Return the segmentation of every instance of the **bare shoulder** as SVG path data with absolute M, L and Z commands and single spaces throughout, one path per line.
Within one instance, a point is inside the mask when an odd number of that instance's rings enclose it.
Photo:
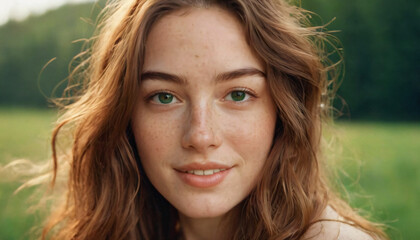
M 343 222 L 339 215 L 331 208 L 327 207 L 322 217 L 321 218 L 327 220 L 316 222 L 318 223 L 313 224 L 303 237 L 302 240 L 374 240 L 374 238 L 365 232 L 358 228 L 353 226 L 349 223 Z
M 342 223 L 340 227 L 340 234 L 338 239 L 341 240 L 374 240 L 374 238 L 365 232 L 355 227 L 348 224 Z

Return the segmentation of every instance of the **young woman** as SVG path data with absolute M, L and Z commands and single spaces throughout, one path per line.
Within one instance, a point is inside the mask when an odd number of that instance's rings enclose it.
M 329 90 L 333 68 L 325 65 L 326 60 L 319 43 L 325 36 L 317 28 L 305 27 L 306 18 L 304 11 L 283 0 L 123 0 L 109 3 L 93 44 L 87 52 L 88 56 L 75 70 L 71 77 L 81 83 L 69 90 L 79 89 L 78 93 L 72 95 L 53 134 L 54 180 L 61 169 L 68 172 L 65 198 L 59 208 L 54 210 L 45 227 L 42 238 L 67 239 L 339 239 L 381 239 L 387 237 L 375 225 L 359 216 L 330 190 L 323 172 L 324 161 L 320 151 L 321 123 L 328 120 Z M 71 137 L 71 151 L 67 154 L 57 152 L 58 139 Z

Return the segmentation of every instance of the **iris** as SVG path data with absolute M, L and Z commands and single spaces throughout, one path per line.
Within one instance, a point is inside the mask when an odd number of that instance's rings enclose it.
M 245 99 L 246 93 L 247 92 L 241 91 L 232 91 L 230 94 L 233 101 L 243 101 Z
M 158 95 L 158 99 L 160 103 L 164 104 L 168 104 L 172 102 L 174 97 L 172 94 L 168 93 L 159 93 Z

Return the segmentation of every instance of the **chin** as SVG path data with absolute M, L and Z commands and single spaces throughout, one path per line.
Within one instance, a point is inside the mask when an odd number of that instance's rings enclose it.
M 223 206 L 220 204 L 205 204 L 201 203 L 197 203 L 191 204 L 187 206 L 183 206 L 179 208 L 176 207 L 180 214 L 190 218 L 215 218 L 223 216 L 227 213 L 232 209 L 235 207 L 233 206 Z
M 211 212 L 203 211 L 193 211 L 190 210 L 186 211 L 179 211 L 181 214 L 189 218 L 199 219 L 212 218 L 216 218 L 224 216 L 227 212 L 228 211 L 209 211 Z

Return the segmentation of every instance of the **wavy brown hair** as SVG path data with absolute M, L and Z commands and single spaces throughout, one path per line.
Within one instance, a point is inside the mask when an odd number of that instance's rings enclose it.
M 263 169 L 260 180 L 248 197 L 241 204 L 237 224 L 229 239 L 299 239 L 320 217 L 326 207 L 330 206 L 342 216 L 345 221 L 377 237 L 385 238 L 383 232 L 372 223 L 359 216 L 331 190 L 325 177 L 320 149 L 322 122 L 329 121 L 331 94 L 337 74 L 337 66 L 329 62 L 323 48 L 327 36 L 320 28 L 308 26 L 308 12 L 284 0 L 125 0 L 108 2 L 101 17 L 97 33 L 85 52 L 80 55 L 81 62 L 72 73 L 65 103 L 61 101 L 63 114 L 53 132 L 52 142 L 53 154 L 53 186 L 60 169 L 68 172 L 65 198 L 50 216 L 43 230 L 42 239 L 176 239 L 180 233 L 177 211 L 152 186 L 142 168 L 130 126 L 130 119 L 132 115 L 144 59 L 146 39 L 154 23 L 160 18 L 179 9 L 218 7 L 225 9 L 237 17 L 242 24 L 250 47 L 265 64 L 265 74 L 278 114 L 273 146 Z M 58 146 L 61 140 L 70 138 L 71 149 L 68 153 L 60 152 Z M 68 168 L 62 166 L 67 162 Z

